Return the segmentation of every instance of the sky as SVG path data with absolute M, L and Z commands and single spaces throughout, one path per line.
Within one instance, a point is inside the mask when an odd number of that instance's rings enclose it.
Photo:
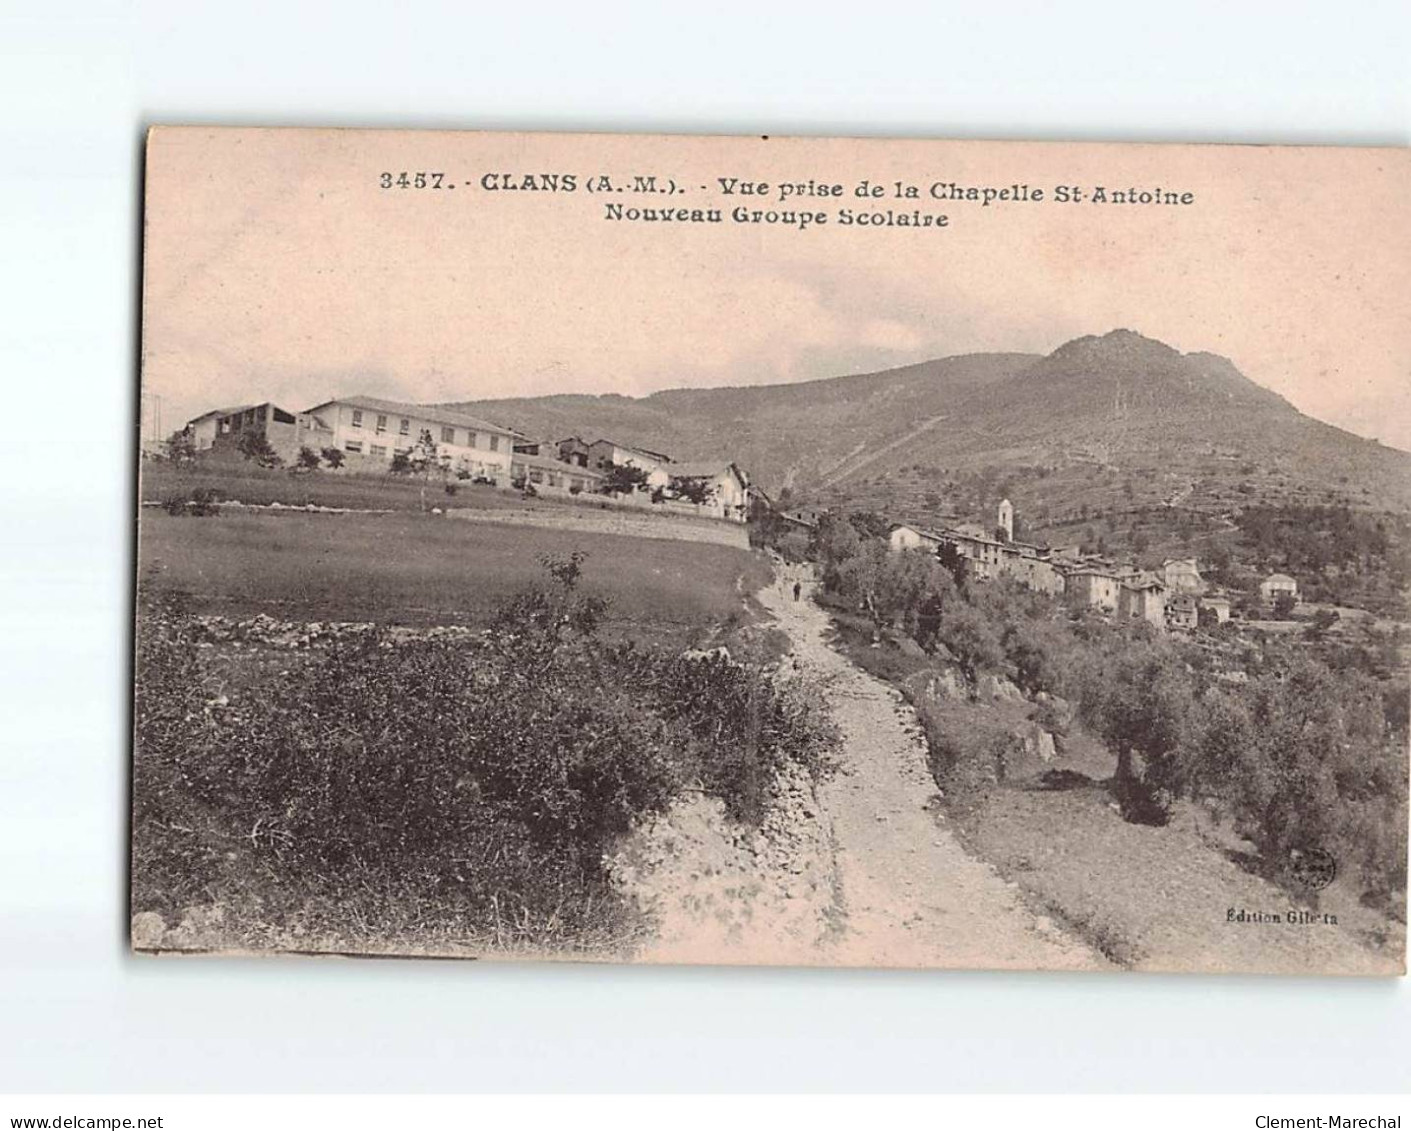
M 965 352 L 1048 352 L 1073 337 L 1127 327 L 1186 351 L 1214 351 L 1309 415 L 1411 450 L 1411 163 L 1405 150 L 677 137 L 189 128 L 154 131 L 147 150 L 143 325 L 144 428 L 169 430 L 209 408 L 270 400 L 294 410 L 353 392 L 418 402 L 575 392 L 643 395 L 662 388 L 777 383 L 864 372 Z M 1045 201 L 978 203 L 927 199 L 933 182 L 1043 190 Z M 627 207 L 723 208 L 722 224 L 608 220 L 611 202 Z M 1191 205 L 1093 204 L 1095 186 L 1192 192 Z M 947 215 L 946 227 L 842 226 L 841 210 Z M 574 174 L 576 192 L 486 190 L 485 174 L 516 181 L 542 173 Z M 825 211 L 821 226 L 732 222 L 729 209 Z M 617 188 L 644 174 L 679 185 L 679 195 L 587 192 L 605 174 Z M 842 184 L 843 196 L 779 199 L 780 184 Z M 440 190 L 396 187 L 401 171 L 442 173 Z M 723 196 L 719 177 L 769 183 L 761 196 Z M 890 196 L 894 181 L 917 185 L 920 200 Z M 1081 189 L 1083 201 L 1058 202 L 1058 185 Z M 889 195 L 857 197 L 863 179 Z

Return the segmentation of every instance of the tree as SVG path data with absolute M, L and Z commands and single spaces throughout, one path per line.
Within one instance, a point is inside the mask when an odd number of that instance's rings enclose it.
M 1297 605 L 1297 601 L 1293 594 L 1286 592 L 1280 592 L 1274 597 L 1273 608 L 1273 618 L 1280 620 L 1292 619 L 1293 613 Z
M 1004 671 L 1005 654 L 998 634 L 982 612 L 966 601 L 956 600 L 943 610 L 937 638 L 956 658 L 966 676 L 973 682 L 982 670 Z
M 324 447 L 321 453 L 322 459 L 332 468 L 336 470 L 342 467 L 345 461 L 345 455 L 343 451 L 335 447 Z
M 396 451 L 393 455 L 388 468 L 389 473 L 401 475 L 408 474 L 413 471 L 413 463 L 410 453 L 403 451 Z
M 438 459 L 438 445 L 429 429 L 422 429 L 414 449 L 413 467 L 420 475 L 420 504 L 423 511 L 427 510 L 426 493 L 429 480 L 433 470 L 441 468 Z
M 940 565 L 950 573 L 957 588 L 964 589 L 967 581 L 966 558 L 954 544 L 948 542 L 943 544 L 937 549 L 936 558 Z
M 1318 641 L 1323 639 L 1330 628 L 1339 621 L 1340 617 L 1336 611 L 1320 607 L 1314 615 L 1312 621 L 1305 630 L 1305 636 L 1312 640 Z
M 633 465 L 619 464 L 612 464 L 607 467 L 601 489 L 604 494 L 631 494 L 646 486 L 648 474 L 644 469 Z
M 238 449 L 246 460 L 254 460 L 259 466 L 269 468 L 278 467 L 283 461 L 262 432 L 251 430 L 243 433 L 237 445 Z
M 1161 825 L 1169 821 L 1172 803 L 1186 784 L 1186 768 L 1180 758 L 1191 712 L 1193 690 L 1188 672 L 1171 650 L 1151 644 L 1126 648 L 1091 675 L 1084 693 L 1083 714 L 1095 722 L 1104 742 L 1117 753 L 1118 763 L 1112 786 L 1125 818 L 1134 822 Z
M 705 505 L 713 495 L 713 490 L 709 483 L 701 479 L 689 479 L 672 477 L 670 481 L 670 489 L 678 497 L 683 498 L 696 505 Z
M 847 520 L 862 538 L 886 538 L 890 529 L 890 521 L 884 516 L 872 511 L 854 511 L 847 516 Z
M 301 446 L 297 459 L 296 468 L 306 470 L 317 470 L 320 465 L 320 454 L 308 446 Z

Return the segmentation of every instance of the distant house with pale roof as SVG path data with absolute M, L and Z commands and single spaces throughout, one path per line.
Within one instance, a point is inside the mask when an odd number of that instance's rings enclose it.
M 749 498 L 749 481 L 744 472 L 732 461 L 700 461 L 694 462 L 671 463 L 659 469 L 667 474 L 667 487 L 678 487 L 689 485 L 704 489 L 705 495 L 704 509 L 715 517 L 743 523 L 748 520 Z
M 1162 563 L 1161 578 L 1167 588 L 1174 593 L 1200 593 L 1206 587 L 1199 571 L 1197 558 L 1183 558 L 1181 559 L 1168 559 Z
M 1267 602 L 1272 602 L 1282 595 L 1287 595 L 1297 600 L 1298 595 L 1298 588 L 1296 580 L 1287 574 L 1275 572 L 1271 574 L 1262 581 L 1260 585 L 1261 597 Z

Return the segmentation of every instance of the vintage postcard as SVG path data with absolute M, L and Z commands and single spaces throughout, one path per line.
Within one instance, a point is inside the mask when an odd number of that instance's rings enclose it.
M 131 945 L 149 952 L 282 952 L 600 961 L 1062 970 L 1397 974 L 1405 971 L 1411 442 L 1411 160 L 1405 150 L 170 127 L 150 132 L 146 154 L 131 886 Z

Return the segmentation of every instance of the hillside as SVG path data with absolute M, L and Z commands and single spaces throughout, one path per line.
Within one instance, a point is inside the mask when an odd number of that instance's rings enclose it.
M 604 435 L 689 459 L 728 456 L 745 466 L 764 489 L 833 504 L 864 506 L 921 519 L 943 512 L 978 514 L 1007 493 L 1033 529 L 1062 527 L 1089 517 L 1174 505 L 1198 515 L 1224 515 L 1251 502 L 1347 503 L 1357 508 L 1411 512 L 1411 456 L 1310 418 L 1215 354 L 1181 352 L 1126 329 L 1072 340 L 1044 357 L 1016 353 L 963 355 L 875 373 L 784 385 L 663 391 L 643 398 L 575 396 L 469 402 L 457 406 L 539 436 Z

